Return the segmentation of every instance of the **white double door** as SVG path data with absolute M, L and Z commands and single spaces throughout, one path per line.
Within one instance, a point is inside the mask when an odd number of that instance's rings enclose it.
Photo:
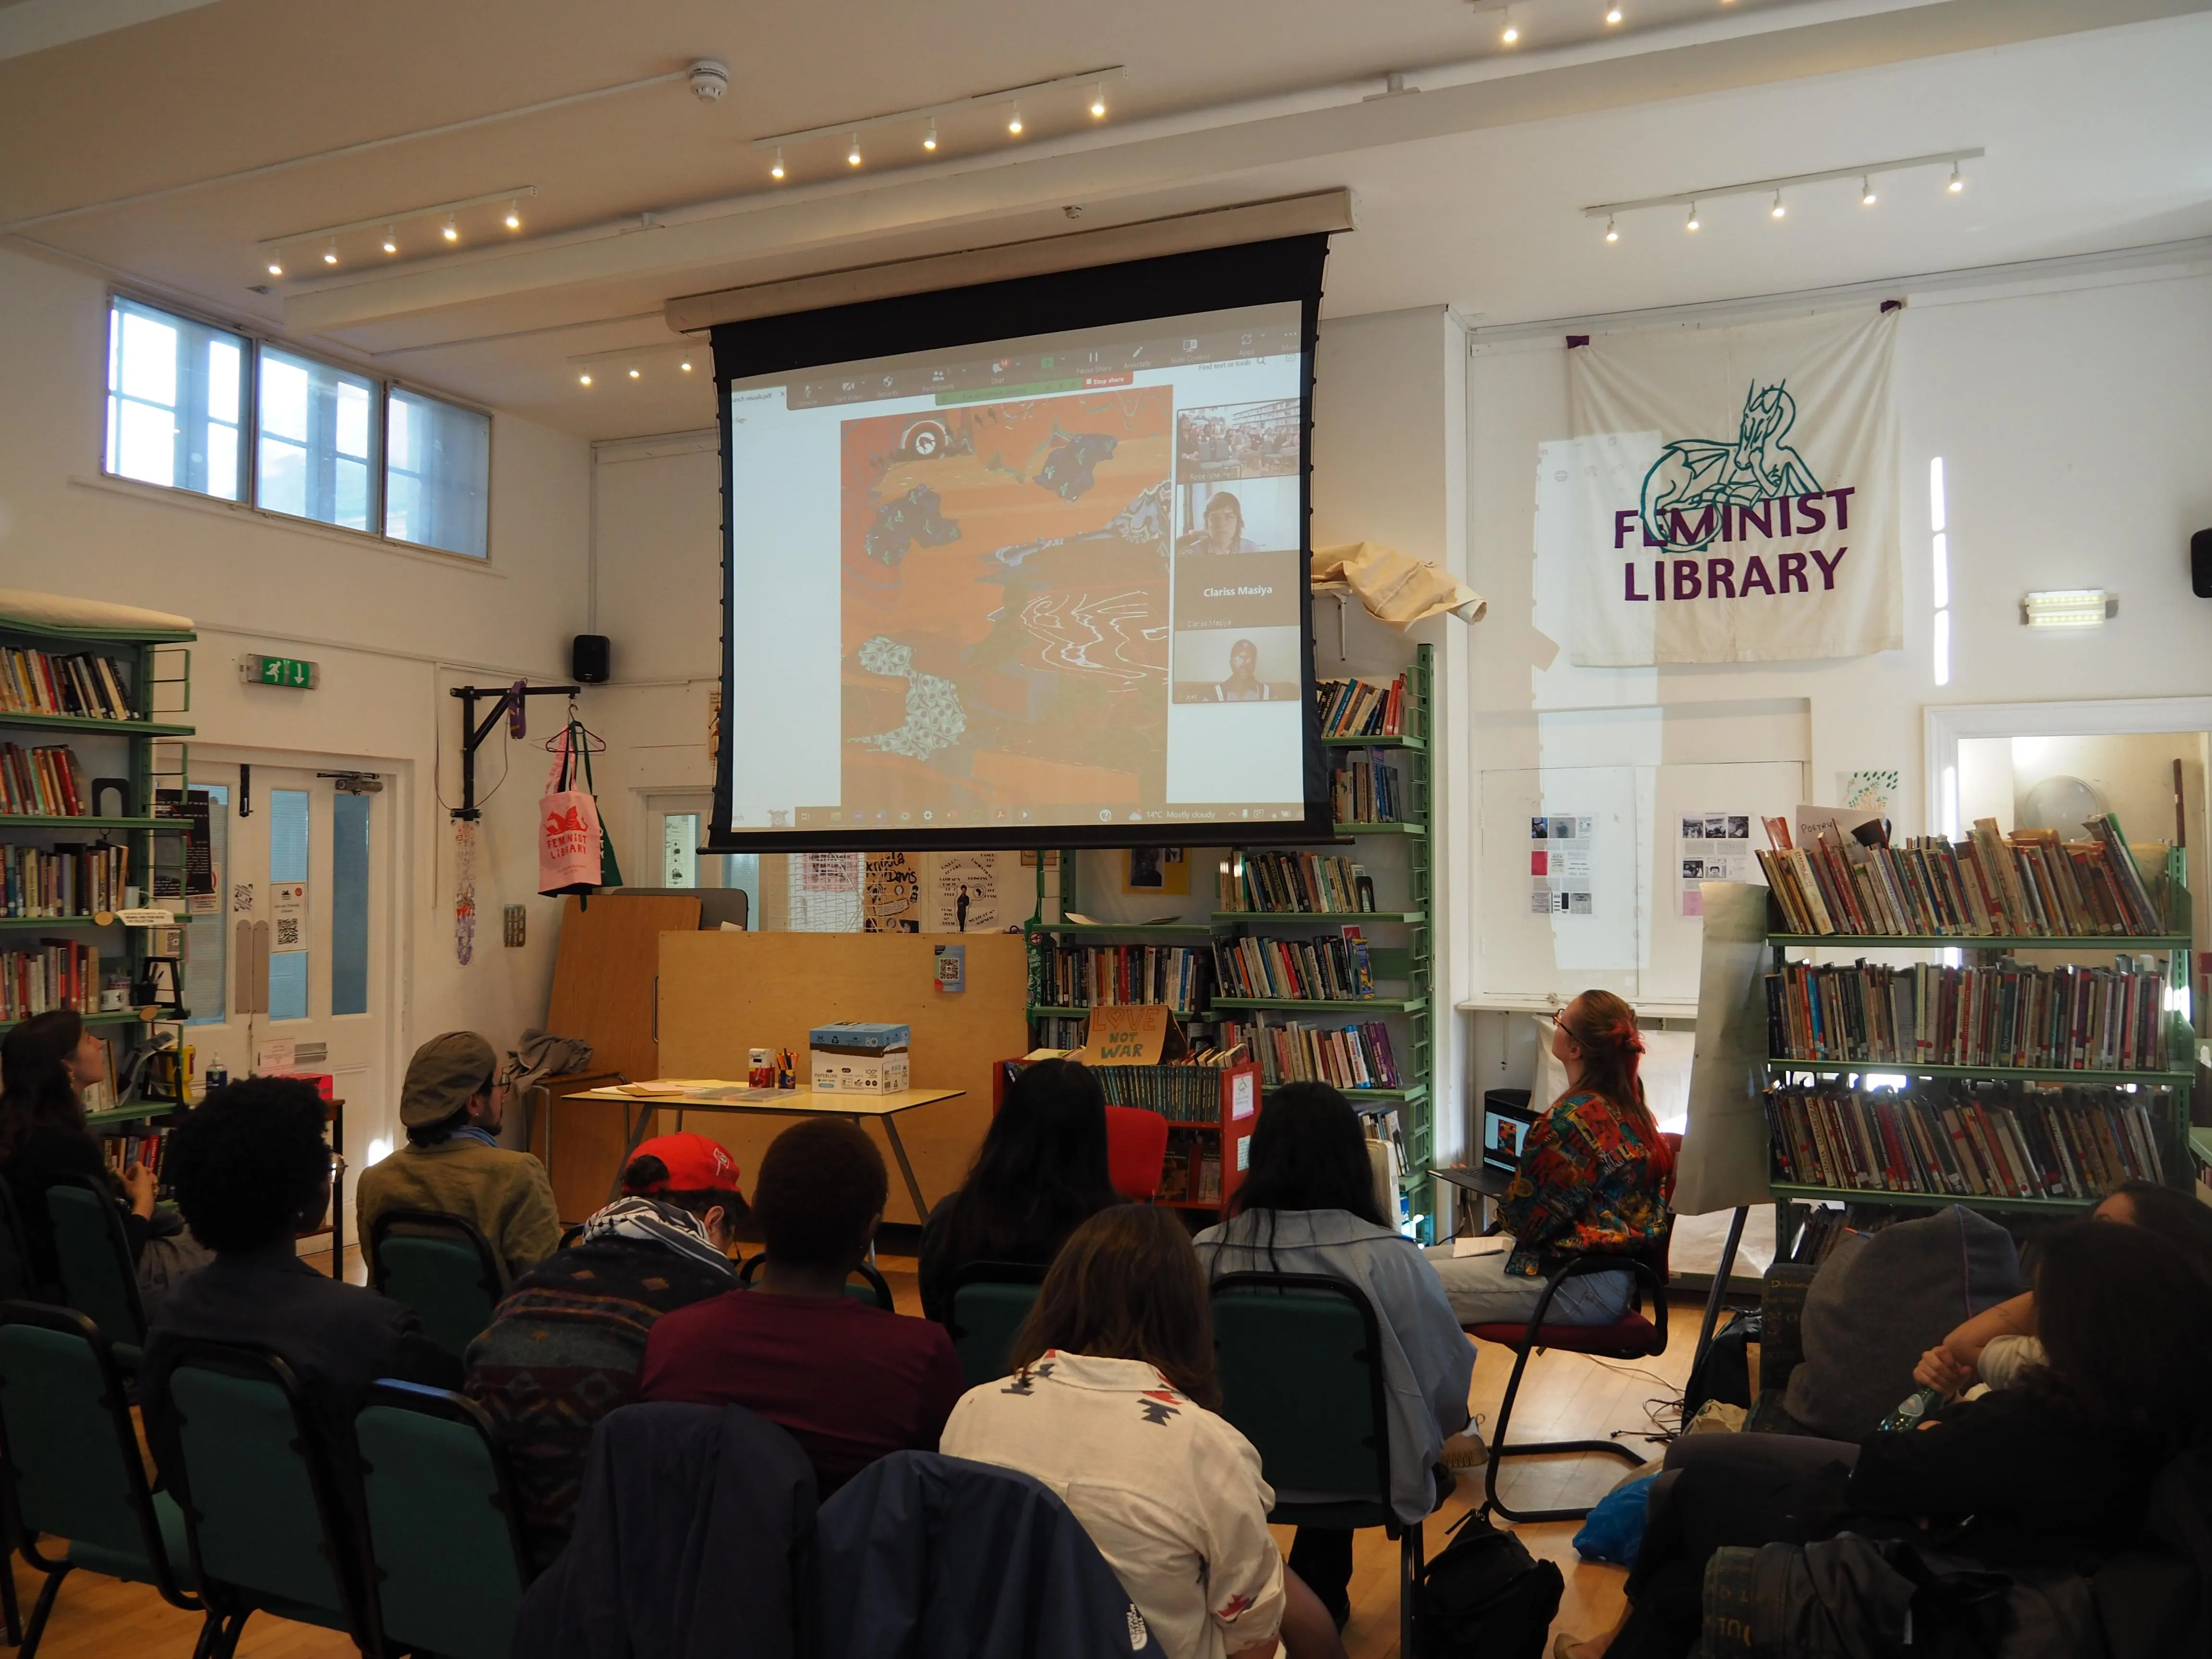
M 248 751 L 196 750 L 191 757 L 191 787 L 208 793 L 214 902 L 199 902 L 189 923 L 184 997 L 193 1016 L 186 1034 L 202 1079 L 217 1065 L 236 1079 L 257 1070 L 331 1074 L 343 1111 L 349 1218 L 354 1177 L 390 1144 L 392 915 L 395 797 L 389 788 L 368 792 L 355 763 L 283 767 L 257 763 Z

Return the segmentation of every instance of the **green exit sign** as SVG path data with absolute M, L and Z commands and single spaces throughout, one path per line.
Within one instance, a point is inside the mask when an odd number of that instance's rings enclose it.
M 319 684 L 319 665 L 313 661 L 278 656 L 248 653 L 240 659 L 240 678 L 247 683 L 296 689 L 314 689 Z

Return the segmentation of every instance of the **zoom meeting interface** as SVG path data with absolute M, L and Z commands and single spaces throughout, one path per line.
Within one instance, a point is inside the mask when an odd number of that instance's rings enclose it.
M 818 368 L 732 384 L 730 394 L 732 831 L 1240 823 L 1304 817 L 1301 308 L 1290 302 Z

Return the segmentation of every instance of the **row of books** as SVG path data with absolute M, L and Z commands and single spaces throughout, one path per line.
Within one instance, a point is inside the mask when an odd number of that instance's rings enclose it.
M 128 847 L 104 844 L 58 846 L 48 850 L 26 845 L 0 848 L 0 915 L 14 918 L 60 918 L 87 915 L 123 908 L 124 890 L 129 872 Z
M 100 984 L 100 952 L 93 946 L 65 941 L 43 941 L 36 947 L 0 952 L 0 1021 L 13 1022 L 64 1007 L 88 1011 L 96 1007 Z
M 1247 938 L 1217 942 L 1213 947 L 1220 994 L 1235 998 L 1342 1001 L 1370 999 L 1375 994 L 1373 974 L 1365 942 L 1357 937 L 1317 935 L 1310 939 Z
M 119 1177 L 131 1164 L 138 1164 L 161 1181 L 166 1164 L 166 1150 L 171 1130 L 167 1127 L 159 1127 L 100 1136 L 100 1148 L 106 1167 Z
M 2163 975 L 2138 958 L 2121 957 L 2112 968 L 2070 966 L 2042 970 L 2008 960 L 1987 966 L 1792 963 L 1765 977 L 1770 1056 L 1801 1061 L 2161 1072 L 2172 1066 Z
M 1209 989 L 1210 958 L 1205 948 L 1139 945 L 1045 945 L 1036 950 L 1037 1001 L 1048 1006 L 1158 1005 L 1184 1011 L 1204 1006 Z
M 1970 937 L 2088 937 L 2166 932 L 2165 920 L 2126 844 L 2116 817 L 2108 814 L 2085 823 L 2090 840 L 2061 842 L 2055 831 L 2021 830 L 2006 837 L 1993 819 L 1977 820 L 1971 838 L 1954 843 L 1941 837 L 1911 837 L 1902 848 L 1869 845 L 1823 833 L 1810 849 L 1791 847 L 1785 821 L 1765 820 L 1774 848 L 1759 852 L 1761 866 L 1791 932 L 1805 934 L 1933 935 Z
M 1818 1205 L 1807 1206 L 1804 1222 L 1787 1258 L 1794 1265 L 1819 1266 L 1853 1230 L 1844 1212 Z
M 1212 1066 L 1167 1065 L 1098 1066 L 1089 1068 L 1109 1104 L 1138 1108 L 1156 1111 L 1172 1122 L 1215 1124 L 1221 1119 L 1224 1082 L 1221 1070 Z
M 1286 852 L 1247 852 L 1234 854 L 1224 862 L 1220 873 L 1219 910 L 1283 914 L 1358 914 L 1376 909 L 1373 880 L 1361 865 L 1340 855 Z
M 1321 733 L 1324 736 L 1398 736 L 1403 733 L 1407 684 L 1405 675 L 1386 684 L 1357 678 L 1319 681 L 1316 689 Z
M 1218 1145 L 1186 1136 L 1171 1138 L 1163 1167 L 1159 1198 L 1172 1202 L 1218 1203 L 1221 1197 L 1221 1163 Z
M 1343 1090 L 1402 1088 L 1387 1025 L 1380 1020 L 1338 1026 L 1304 1025 L 1294 1022 L 1276 1025 L 1223 1022 L 1223 1042 L 1246 1045 L 1259 1063 L 1263 1087 L 1274 1088 L 1291 1082 L 1319 1081 Z
M 2161 1163 L 2145 1096 L 2122 1091 L 1957 1086 L 1908 1092 L 1778 1087 L 1769 1091 L 1765 1100 L 1777 1176 L 1791 1182 L 1840 1188 L 1972 1197 L 2094 1199 L 2130 1179 L 2163 1181 Z
M 128 720 L 137 717 L 124 688 L 125 674 L 115 660 L 90 653 L 56 654 L 33 649 L 10 647 L 0 651 L 0 711 Z
M 0 812 L 12 815 L 87 816 L 89 812 L 90 791 L 75 753 L 65 746 L 35 747 L 27 750 L 13 743 L 0 743 Z
M 1335 823 L 1397 823 L 1406 818 L 1406 804 L 1398 772 L 1383 760 L 1372 757 L 1343 763 L 1332 774 L 1333 817 Z

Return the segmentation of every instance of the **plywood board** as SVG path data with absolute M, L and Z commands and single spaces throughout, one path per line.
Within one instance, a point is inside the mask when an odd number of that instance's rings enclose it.
M 592 1069 L 615 1071 L 637 1081 L 660 1074 L 653 1034 L 653 978 L 658 970 L 657 942 L 662 931 L 696 932 L 701 904 L 697 897 L 600 895 L 585 907 L 572 895 L 564 902 L 561 934 L 545 1029 L 556 1035 L 581 1039 L 593 1047 Z
M 1020 934 L 969 935 L 967 943 L 967 991 L 948 994 L 936 987 L 933 938 L 922 934 L 668 933 L 659 939 L 659 1059 L 664 1076 L 744 1078 L 751 1047 L 790 1048 L 804 1068 L 809 1030 L 837 1019 L 905 1023 L 912 1028 L 910 1073 L 915 1087 L 962 1089 L 963 1097 L 901 1115 L 899 1130 L 926 1200 L 933 1204 L 960 1185 L 989 1121 L 992 1061 L 1027 1051 L 1028 954 Z M 789 1123 L 773 1118 L 693 1113 L 684 1124 L 722 1140 L 738 1159 L 749 1192 L 766 1146 Z M 866 1131 L 884 1148 L 890 1177 L 887 1221 L 917 1223 L 879 1124 Z M 658 1128 L 672 1129 L 677 1114 L 664 1109 Z

